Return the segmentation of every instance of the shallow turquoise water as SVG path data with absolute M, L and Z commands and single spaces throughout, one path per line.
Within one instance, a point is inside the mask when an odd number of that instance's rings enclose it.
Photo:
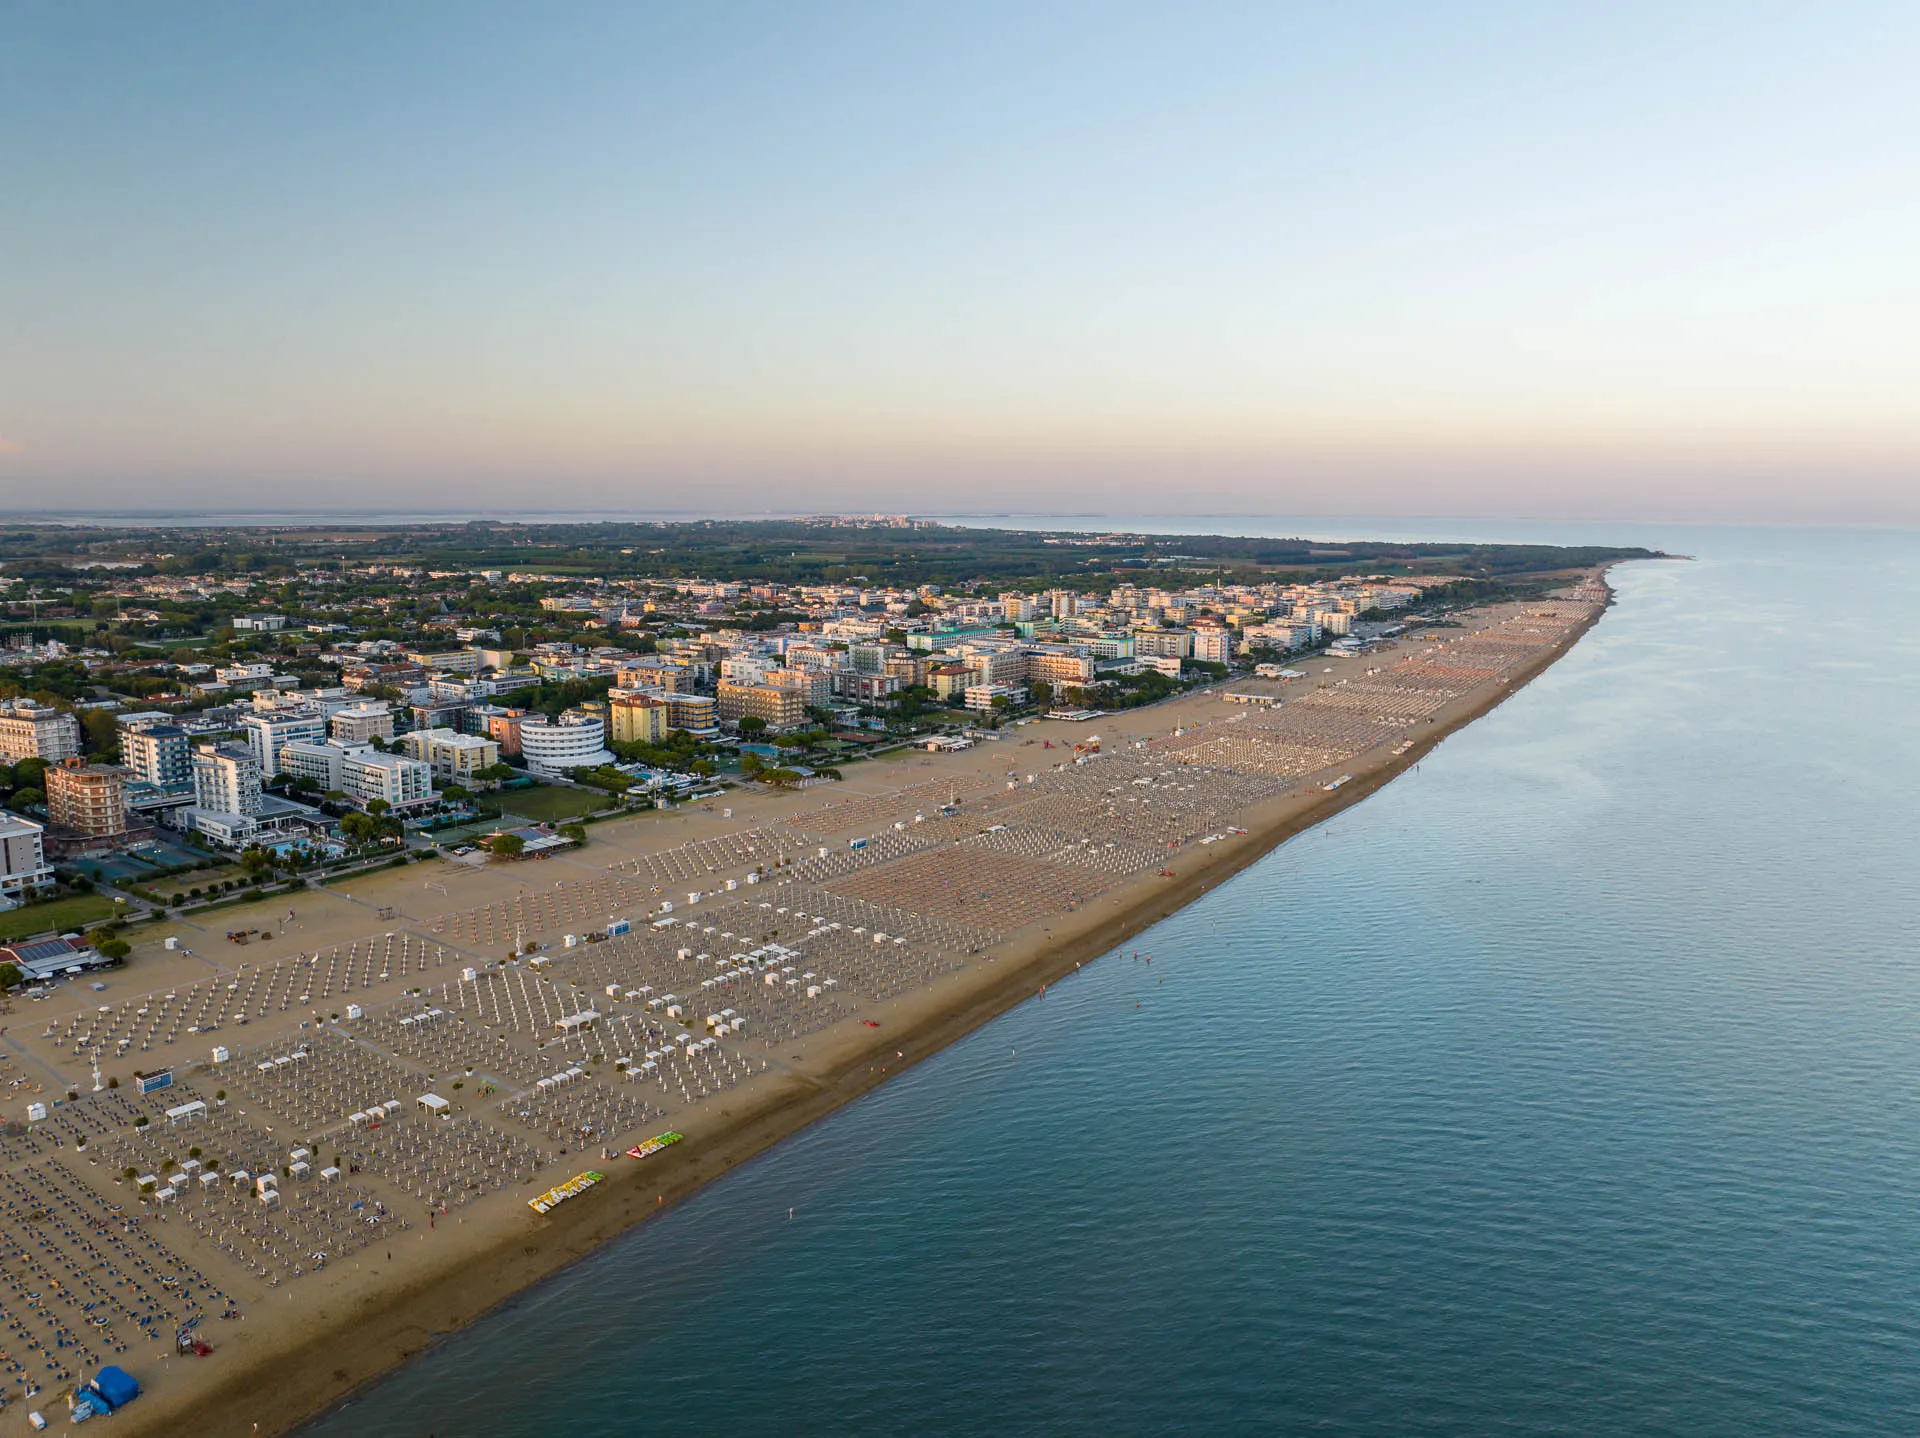
M 1380 794 L 1289 845 L 1171 920 L 429 1354 L 309 1430 L 313 1435 L 734 1433 L 1911 1433 L 1920 1427 L 1920 821 L 1920 647 L 1906 619 L 1920 596 L 1920 535 L 1693 532 L 1697 562 L 1633 565 L 1616 574 L 1622 600 L 1566 660 Z

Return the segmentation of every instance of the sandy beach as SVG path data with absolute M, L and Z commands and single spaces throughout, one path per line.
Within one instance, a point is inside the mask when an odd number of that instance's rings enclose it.
M 1034 722 L 957 753 L 904 752 L 848 768 L 845 782 L 796 792 L 738 790 L 694 806 L 592 826 L 585 848 L 519 864 L 434 860 L 161 927 L 97 993 L 83 983 L 14 1007 L 0 1049 L 15 1104 L 82 1094 L 0 1148 L 18 1253 L 7 1261 L 8 1312 L 36 1293 L 31 1347 L 15 1332 L 3 1429 L 36 1408 L 64 1424 L 61 1372 L 120 1362 L 148 1391 L 115 1420 L 116 1432 L 281 1433 L 534 1283 L 1137 934 L 1298 833 L 1369 795 L 1562 656 L 1605 610 L 1600 574 L 1558 599 L 1490 606 L 1353 659 L 1301 661 L 1302 678 L 1240 681 L 1090 723 Z M 528 1200 L 588 1171 L 605 1177 L 541 1215 Z M 195 1311 L 212 1355 L 176 1354 L 173 1329 Z M 173 1085 L 143 1097 L 132 1076 L 166 1066 Z M 667 1131 L 684 1137 L 640 1160 L 623 1150 Z M 261 1171 L 279 1171 L 277 1201 L 252 1192 Z M 117 1087 L 93 1094 L 95 1057 Z M 22 1372 L 42 1390 L 22 1403 Z

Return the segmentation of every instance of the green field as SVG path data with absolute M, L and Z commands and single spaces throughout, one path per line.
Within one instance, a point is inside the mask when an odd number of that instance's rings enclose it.
M 117 907 L 112 900 L 97 894 L 84 894 L 51 901 L 26 905 L 0 914 L 0 938 L 13 940 L 52 930 L 64 932 L 85 924 L 111 916 Z
M 496 796 L 504 814 L 513 815 L 536 822 L 557 823 L 607 807 L 615 801 L 599 791 L 552 786 L 540 786 L 531 789 L 506 791 Z

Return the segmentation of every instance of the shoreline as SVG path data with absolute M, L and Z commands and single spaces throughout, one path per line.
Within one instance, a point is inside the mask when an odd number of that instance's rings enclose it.
M 1242 815 L 1247 833 L 1207 850 L 1183 852 L 1173 878 L 1135 885 L 1113 901 L 1116 912 L 1053 920 L 1065 933 L 1023 931 L 999 946 L 992 970 L 972 967 L 885 1006 L 886 1021 L 878 1031 L 841 1044 L 824 1065 L 805 1073 L 788 1070 L 758 1079 L 717 1115 L 706 1115 L 696 1142 L 664 1150 L 640 1165 L 616 1156 L 589 1200 L 560 1206 L 516 1235 L 452 1246 L 410 1284 L 387 1291 L 341 1288 L 315 1296 L 296 1336 L 247 1355 L 245 1363 L 208 1384 L 169 1387 L 127 1410 L 137 1433 L 188 1422 L 211 1434 L 291 1431 L 362 1396 L 385 1375 L 445 1338 L 451 1337 L 731 1170 L 882 1084 L 890 1075 L 938 1052 L 1202 896 L 1292 839 L 1363 800 L 1415 765 L 1449 736 L 1489 713 L 1571 651 L 1614 602 L 1604 568 L 1598 575 L 1605 599 L 1537 657 L 1445 706 L 1405 750 L 1354 761 L 1352 779 L 1331 792 L 1319 789 L 1262 801 Z

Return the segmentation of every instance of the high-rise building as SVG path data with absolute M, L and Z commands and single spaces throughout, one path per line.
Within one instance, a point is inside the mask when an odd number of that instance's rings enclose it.
M 1215 663 L 1230 663 L 1232 655 L 1232 632 L 1221 626 L 1206 626 L 1195 629 L 1193 639 L 1193 657 L 1199 660 Z
M 270 778 L 280 772 L 280 751 L 283 745 L 292 742 L 317 742 L 328 738 L 328 723 L 323 715 L 311 711 L 278 711 L 243 715 L 240 722 L 257 762 L 261 775 Z
M 120 769 L 89 763 L 75 756 L 50 767 L 44 776 L 48 819 L 53 825 L 95 838 L 110 838 L 125 834 L 128 827 L 125 788 Z
M 262 800 L 261 765 L 253 749 L 239 744 L 200 744 L 193 752 L 192 765 L 196 808 L 215 814 L 252 818 L 260 813 Z
M 122 764 L 131 778 L 160 790 L 175 791 L 191 787 L 193 780 L 190 738 L 184 729 L 171 723 L 157 723 L 137 729 L 122 731 L 120 737 Z

